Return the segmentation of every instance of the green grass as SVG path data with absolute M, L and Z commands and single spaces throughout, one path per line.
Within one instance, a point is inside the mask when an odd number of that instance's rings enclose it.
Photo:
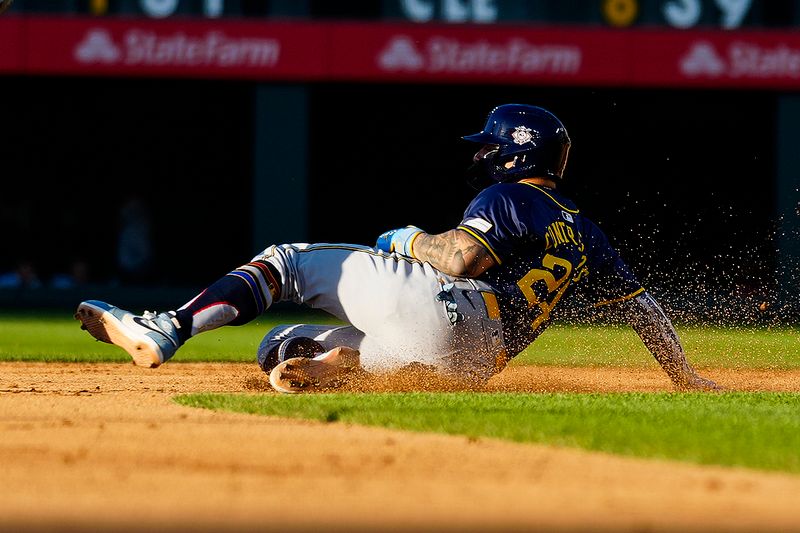
M 695 365 L 701 367 L 800 369 L 800 329 L 794 328 L 775 329 L 702 327 L 677 327 L 689 360 Z M 514 360 L 516 364 L 556 365 L 569 366 L 616 366 L 633 367 L 658 366 L 633 330 L 626 326 L 581 326 L 553 325 L 526 350 Z
M 0 314 L 0 361 L 112 362 L 130 362 L 127 354 L 115 346 L 96 341 L 86 332 L 80 329 L 80 323 L 74 319 L 70 313 L 59 314 L 50 312 L 39 314 Z M 174 362 L 255 362 L 257 348 L 264 335 L 273 327 L 280 324 L 308 322 L 325 323 L 326 317 L 312 313 L 266 315 L 244 326 L 223 328 L 206 333 L 190 340 L 180 351 Z M 328 319 L 328 323 L 339 323 Z
M 49 313 L 0 314 L 0 360 L 107 362 L 126 362 L 129 357 L 116 347 L 94 341 L 68 313 Z M 755 368 L 800 368 L 800 329 L 732 329 L 695 327 L 679 328 L 690 362 L 700 367 Z M 655 363 L 634 332 L 629 327 L 599 327 L 554 325 L 511 363 L 545 365 L 655 367 Z M 174 361 L 254 362 L 257 347 L 266 332 L 277 324 L 307 322 L 339 324 L 322 313 L 290 313 L 266 314 L 246 326 L 221 328 L 193 338 L 182 349 Z
M 197 394 L 178 397 L 176 402 L 189 406 L 257 414 L 359 424 L 415 431 L 463 435 L 471 438 L 488 437 L 520 442 L 531 442 L 582 448 L 625 455 L 800 473 L 800 393 L 655 394 L 626 393 L 622 394 L 395 393 L 390 394 L 325 394 L 292 396 L 235 394 Z
M 629 455 L 800 473 L 800 398 L 799 394 L 735 393 L 705 395 L 687 394 L 525 394 L 415 393 L 411 394 L 339 394 L 302 396 L 250 395 L 192 395 L 177 399 L 186 405 L 330 421 L 342 421 L 402 429 L 555 444 Z M 68 313 L 5 313 L 0 313 L 0 361 L 129 362 L 128 356 L 117 347 L 94 341 Z M 800 329 L 772 329 L 678 328 L 690 359 L 698 367 L 759 368 L 800 368 Z M 658 366 L 630 328 L 555 325 L 511 364 L 594 366 Z M 267 314 L 247 326 L 222 328 L 193 338 L 180 352 L 175 362 L 208 361 L 254 362 L 256 349 L 264 334 L 277 324 L 307 322 L 339 323 L 320 313 Z

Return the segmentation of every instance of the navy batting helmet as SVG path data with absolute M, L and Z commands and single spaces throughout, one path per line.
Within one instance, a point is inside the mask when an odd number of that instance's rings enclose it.
M 540 107 L 520 104 L 505 104 L 497 107 L 491 111 L 482 132 L 462 137 L 468 141 L 477 142 L 486 145 L 498 145 L 496 150 L 482 150 L 469 172 L 474 176 L 481 173 L 498 182 L 514 181 L 527 177 L 547 177 L 552 179 L 561 178 L 565 167 L 571 142 L 566 129 L 557 117 L 550 112 Z

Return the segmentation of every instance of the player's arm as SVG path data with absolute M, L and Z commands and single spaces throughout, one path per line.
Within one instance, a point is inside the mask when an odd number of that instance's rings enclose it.
M 668 375 L 677 388 L 684 390 L 720 390 L 719 386 L 715 383 L 698 375 L 688 362 L 679 338 L 671 322 L 657 301 L 647 291 L 633 298 L 622 303 L 628 321 L 651 353 Z
M 420 233 L 413 242 L 412 255 L 421 261 L 430 263 L 436 269 L 446 274 L 454 276 L 475 278 L 496 264 L 495 260 L 484 246 L 477 239 L 465 232 L 458 229 L 453 229 L 444 233 L 433 235 L 424 233 Z
M 475 238 L 466 232 L 458 229 L 454 229 L 440 234 L 428 234 L 413 225 L 403 228 L 387 231 L 378 238 L 376 248 L 386 252 L 393 252 L 429 263 L 438 270 L 446 274 L 459 277 L 476 277 L 497 263 L 486 248 Z

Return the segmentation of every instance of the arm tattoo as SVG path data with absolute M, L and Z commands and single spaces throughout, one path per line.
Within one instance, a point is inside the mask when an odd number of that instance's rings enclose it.
M 454 229 L 438 235 L 421 234 L 413 243 L 413 251 L 416 258 L 429 263 L 435 268 L 446 274 L 465 277 L 477 277 L 496 263 L 483 245 L 465 232 Z

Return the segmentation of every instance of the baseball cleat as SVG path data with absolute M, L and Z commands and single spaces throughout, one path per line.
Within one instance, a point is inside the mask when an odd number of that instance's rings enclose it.
M 360 370 L 360 356 L 359 351 L 348 347 L 338 347 L 312 358 L 296 357 L 287 360 L 277 365 L 270 373 L 269 382 L 276 391 L 284 393 L 291 393 L 310 392 L 336 388 L 342 385 L 349 376 Z
M 325 352 L 325 348 L 318 342 L 312 338 L 301 336 L 287 338 L 270 351 L 264 361 L 260 363 L 263 370 L 268 374 L 278 364 L 295 357 L 312 358 Z
M 146 367 L 157 367 L 172 357 L 180 345 L 174 313 L 158 313 L 146 312 L 140 316 L 101 301 L 90 300 L 79 303 L 75 316 L 82 324 L 82 329 L 86 330 L 97 340 L 119 346 L 129 354 L 136 365 Z
M 277 348 L 277 360 L 279 363 L 295 357 L 313 358 L 325 352 L 324 347 L 314 339 L 307 337 L 298 336 L 289 338 L 281 342 Z

